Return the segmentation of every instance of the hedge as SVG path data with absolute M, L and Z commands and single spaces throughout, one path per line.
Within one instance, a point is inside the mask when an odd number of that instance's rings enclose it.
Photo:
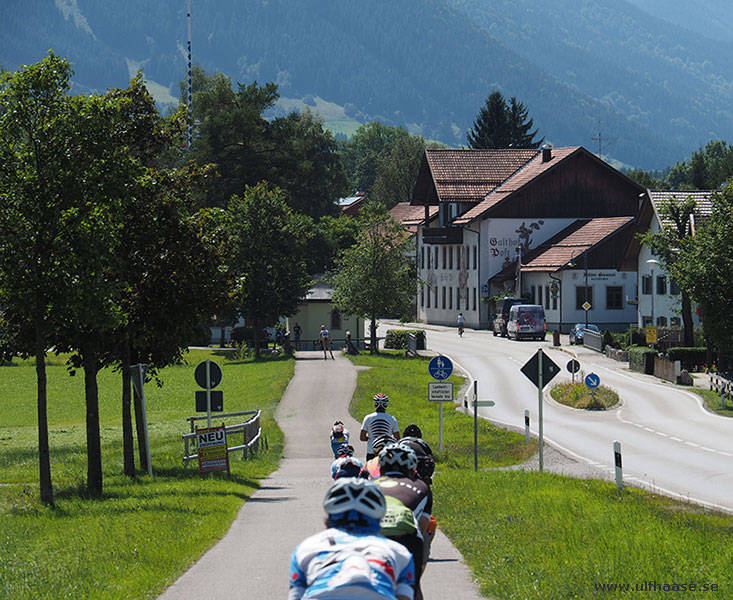
M 706 347 L 672 347 L 667 352 L 668 359 L 673 362 L 679 360 L 681 364 L 681 368 L 691 371 L 696 371 L 706 363 Z
M 658 354 L 658 350 L 644 346 L 633 346 L 628 350 L 629 360 L 629 368 L 645 372 L 646 359 L 646 355 L 651 354 Z
M 384 344 L 384 348 L 391 349 L 408 349 L 408 334 L 413 333 L 417 334 L 417 349 L 425 349 L 425 331 L 416 329 L 398 330 L 393 329 L 387 331 Z

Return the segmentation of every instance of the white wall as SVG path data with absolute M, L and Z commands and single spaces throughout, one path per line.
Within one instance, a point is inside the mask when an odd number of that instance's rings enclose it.
M 681 314 L 681 294 L 671 294 L 671 279 L 659 264 L 653 265 L 646 262 L 651 259 L 658 260 L 647 246 L 642 245 L 638 260 L 638 278 L 639 300 L 637 324 L 640 328 L 651 323 L 653 311 L 654 324 L 658 326 L 672 326 L 674 320 L 679 320 L 679 326 L 682 327 Z M 643 276 L 652 276 L 651 294 L 644 294 L 642 287 Z M 665 277 L 666 294 L 657 294 L 658 277 Z M 649 232 L 654 233 L 659 232 L 659 222 L 653 217 Z M 693 302 L 693 323 L 695 327 L 699 327 L 701 323 L 696 313 L 696 306 Z

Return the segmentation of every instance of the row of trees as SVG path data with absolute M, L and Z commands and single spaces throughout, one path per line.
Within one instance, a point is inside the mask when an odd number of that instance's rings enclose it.
M 641 170 L 633 170 L 627 173 L 629 177 L 648 189 L 665 190 L 712 190 L 720 188 L 723 184 L 733 178 L 733 146 L 729 146 L 725 141 L 712 140 L 705 147 L 693 152 L 689 160 L 680 162 L 662 172 L 648 172 Z
M 69 368 L 84 371 L 87 445 L 87 490 L 96 496 L 103 492 L 97 373 L 110 365 L 121 372 L 124 473 L 135 476 L 130 365 L 144 361 L 153 377 L 160 368 L 180 361 L 187 346 L 214 318 L 245 316 L 257 334 L 265 323 L 295 312 L 315 269 L 336 267 L 349 273 L 348 283 L 375 287 L 385 274 L 385 263 L 372 264 L 375 245 L 393 259 L 392 293 L 357 299 L 340 283 L 342 308 L 372 320 L 408 303 L 415 280 L 406 269 L 404 243 L 382 205 L 370 207 L 359 221 L 334 216 L 334 196 L 345 178 L 333 140 L 312 115 L 292 115 L 269 124 L 260 114 L 277 92 L 272 86 L 240 86 L 238 93 L 220 75 L 206 79 L 197 97 L 202 117 L 193 151 L 181 152 L 186 127 L 185 110 L 162 119 L 139 74 L 126 89 L 95 96 L 70 96 L 68 87 L 72 72 L 68 62 L 51 53 L 43 60 L 13 73 L 3 73 L 0 82 L 0 359 L 31 355 L 36 361 L 40 495 L 43 503 L 54 504 L 48 434 L 45 356 L 49 349 L 70 354 Z M 335 263 L 339 249 L 351 247 L 358 239 L 361 249 Z M 368 255 L 370 260 L 350 272 L 347 265 Z M 139 444 L 139 466 L 147 463 L 143 445 Z

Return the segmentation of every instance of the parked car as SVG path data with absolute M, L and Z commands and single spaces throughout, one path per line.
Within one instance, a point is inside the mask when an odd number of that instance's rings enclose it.
M 521 298 L 505 297 L 507 298 L 502 298 L 497 301 L 497 312 L 492 323 L 493 335 L 505 337 L 507 336 L 507 322 L 511 307 L 518 304 L 522 304 L 523 300 Z
M 511 307 L 507 324 L 507 337 L 518 340 L 524 338 L 541 340 L 545 339 L 546 333 L 546 325 L 544 309 L 541 305 L 518 304 Z
M 574 325 L 569 334 L 569 344 L 584 344 L 584 329 L 586 329 L 586 325 L 583 323 L 579 323 Z M 600 330 L 598 326 L 594 324 L 588 324 L 587 329 L 595 332 L 600 333 Z

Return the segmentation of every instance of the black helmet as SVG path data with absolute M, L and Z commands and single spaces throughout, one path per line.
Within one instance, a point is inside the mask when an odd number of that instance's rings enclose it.
M 409 437 L 422 438 L 422 432 L 418 425 L 414 424 L 410 424 L 404 429 L 403 433 L 403 437 Z
M 401 438 L 400 442 L 412 448 L 417 457 L 417 473 L 419 478 L 429 484 L 432 484 L 432 476 L 435 470 L 435 462 L 431 448 L 423 439 L 412 437 Z

